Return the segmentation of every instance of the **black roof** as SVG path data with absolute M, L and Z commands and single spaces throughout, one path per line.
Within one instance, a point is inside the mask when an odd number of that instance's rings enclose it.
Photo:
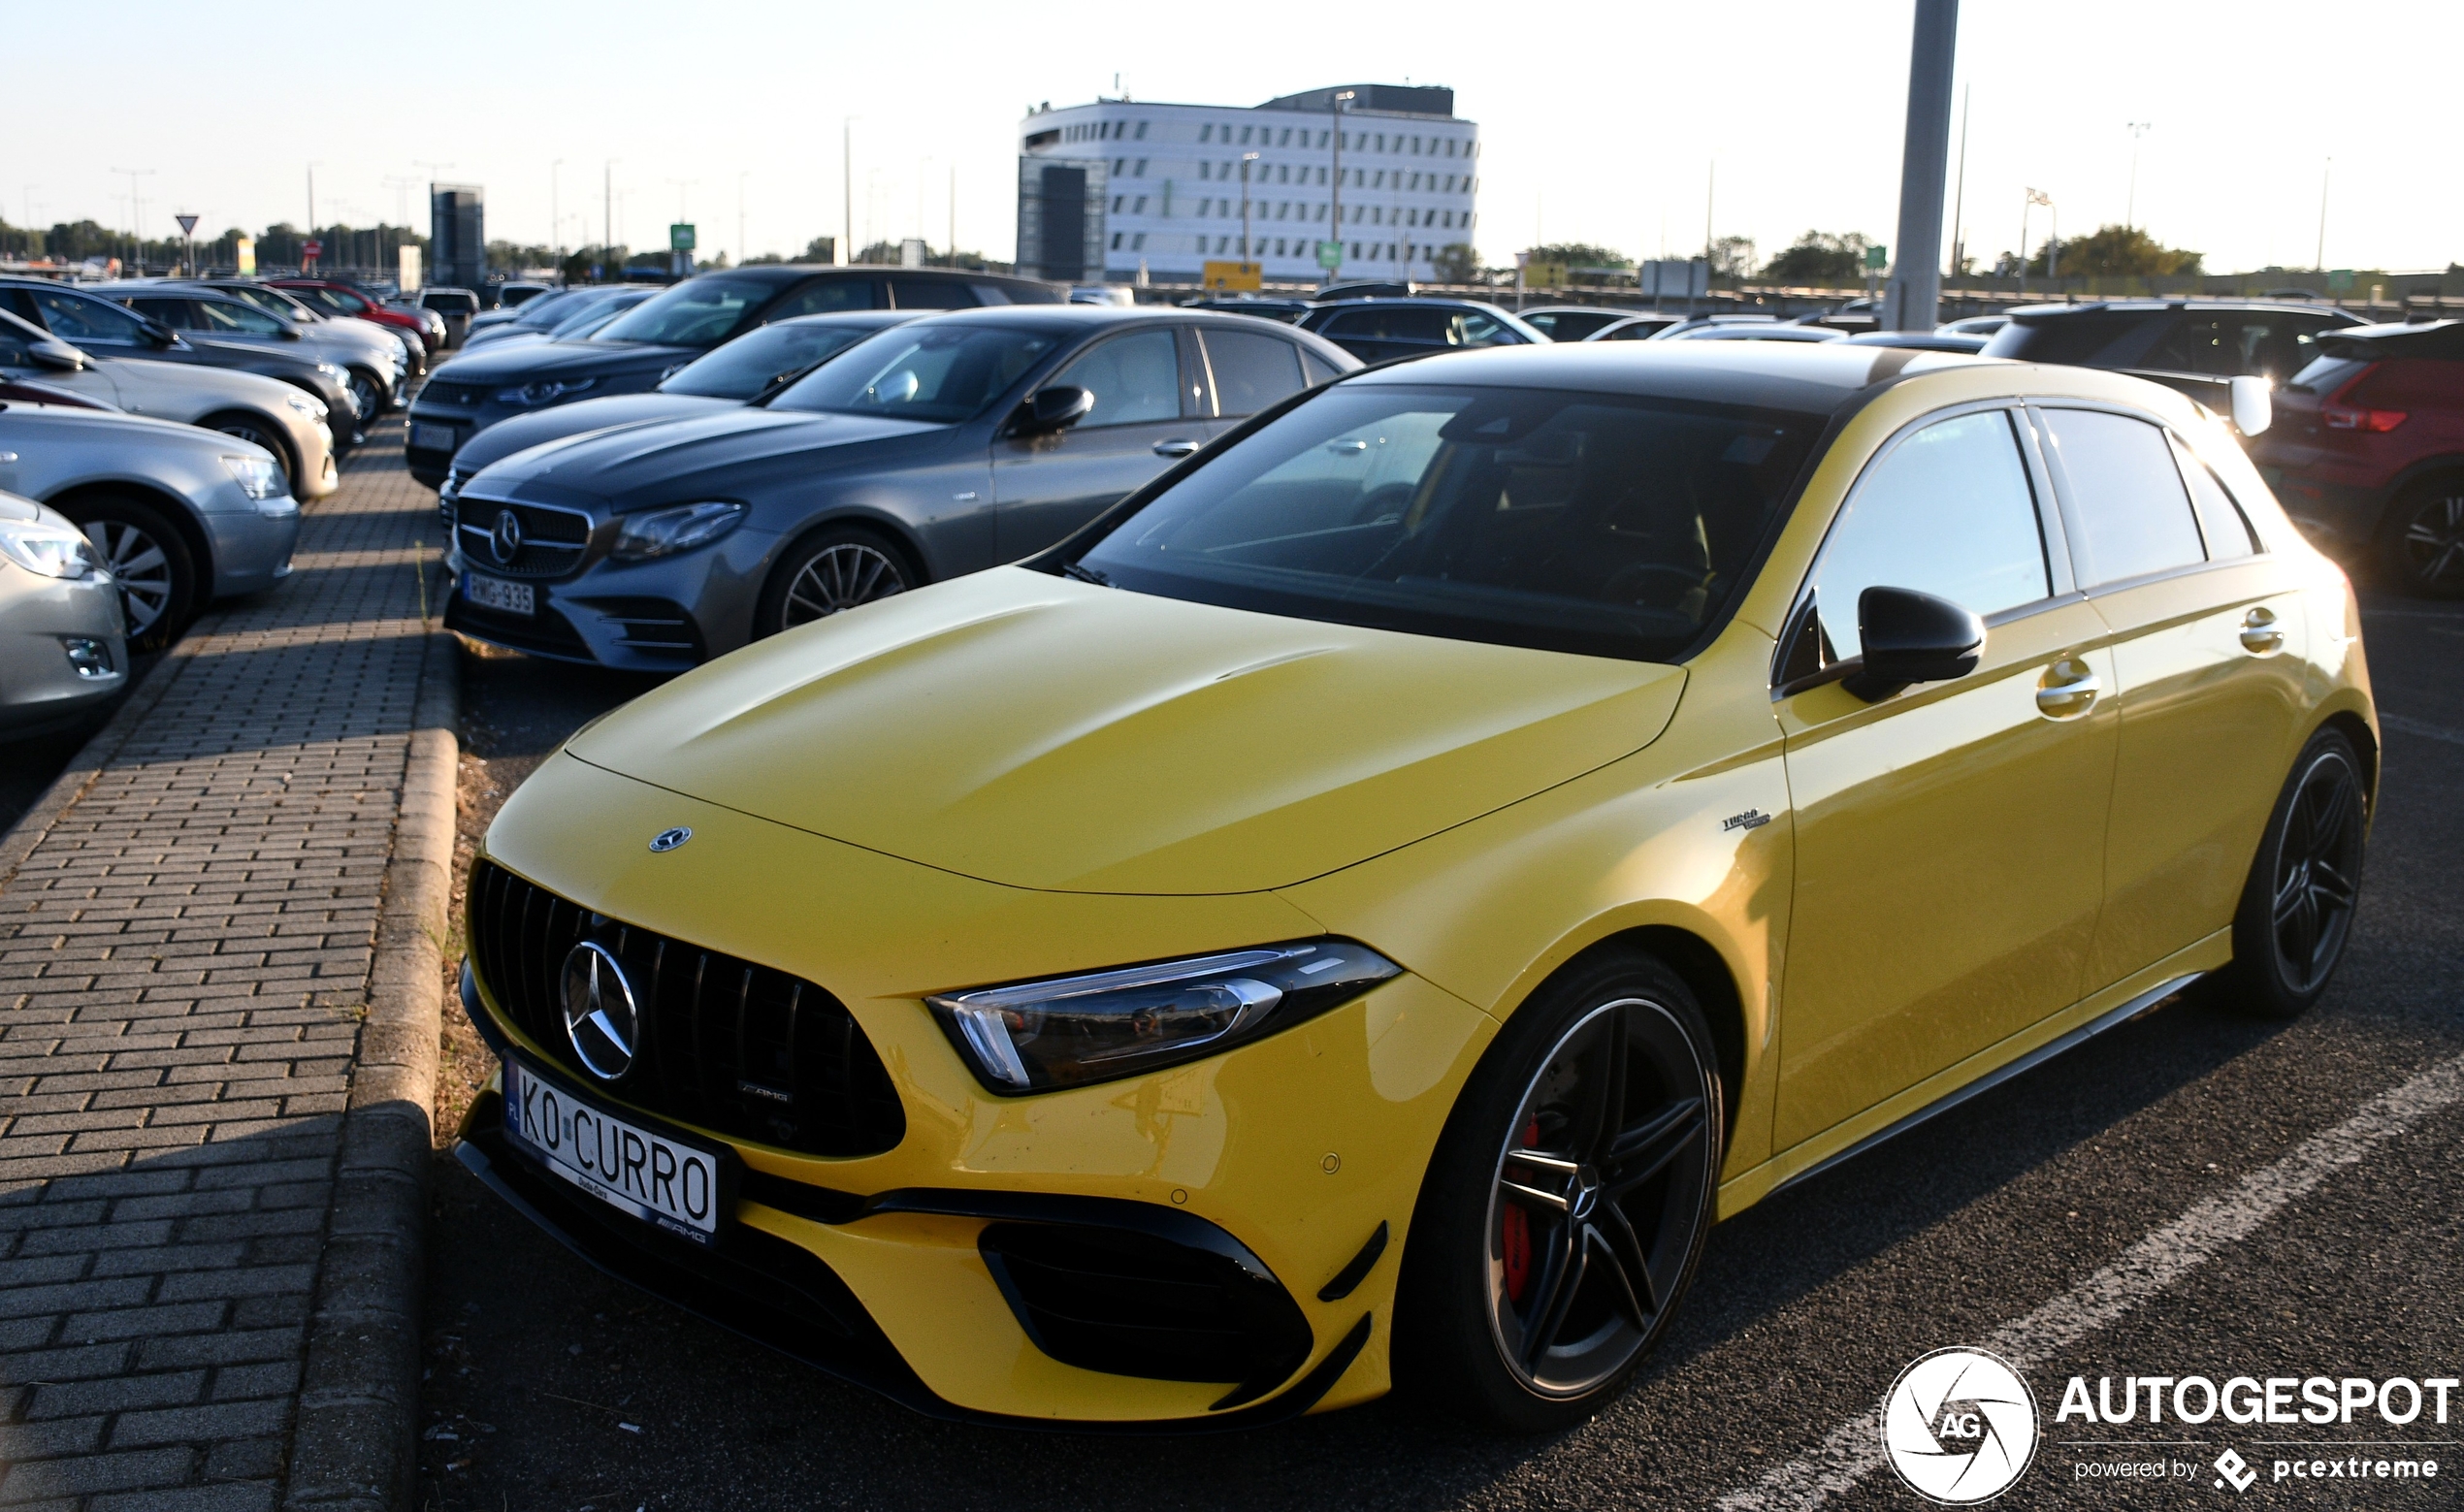
M 2283 300 L 2259 299 L 2202 299 L 2194 300 L 2119 300 L 2016 307 L 2006 312 L 2011 321 L 2033 324 L 2047 320 L 2097 313 L 2117 314 L 2156 313 L 2178 310 L 2261 311 L 2312 313 L 2341 313 L 2332 306 Z
M 1554 389 L 1697 401 L 1826 415 L 1854 402 L 1875 385 L 1948 368 L 1977 365 L 1987 358 L 1840 342 L 1583 342 L 1473 349 L 1371 369 L 1343 382 L 1406 385 L 1465 383 L 1488 387 Z

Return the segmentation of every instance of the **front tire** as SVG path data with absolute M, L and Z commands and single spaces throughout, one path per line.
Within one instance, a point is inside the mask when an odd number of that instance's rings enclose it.
M 781 559 L 755 611 L 754 637 L 761 638 L 909 590 L 924 580 L 903 550 L 873 531 L 856 526 L 832 526 L 820 529 L 798 539 Z
M 168 647 L 191 619 L 201 598 L 197 565 L 182 536 L 160 511 L 141 500 L 115 496 L 99 496 L 55 506 L 82 530 L 120 589 L 128 644 L 133 651 L 152 651 Z
M 2270 1019 L 2288 1019 L 2306 1011 L 2324 991 L 2349 944 L 2364 856 L 2369 796 L 2359 757 L 2344 733 L 2322 729 L 2306 745 L 2271 815 L 2233 923 L 2234 961 L 2217 978 L 2216 998 L 2236 1010 Z
M 1432 1404 L 1493 1430 L 1525 1433 L 1558 1431 L 1587 1418 L 1618 1395 L 1662 1335 L 1696 1270 L 1711 1222 L 1726 1122 L 1715 1045 L 1692 990 L 1662 962 L 1636 954 L 1605 953 L 1574 965 L 1515 1014 L 1465 1090 L 1433 1161 L 1406 1251 L 1395 1329 L 1395 1381 Z

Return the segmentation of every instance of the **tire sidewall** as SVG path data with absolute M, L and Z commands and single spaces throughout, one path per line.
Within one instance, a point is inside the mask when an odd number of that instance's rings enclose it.
M 1674 970 L 1639 952 L 1605 950 L 1572 963 L 1514 1013 L 1460 1095 L 1431 1162 L 1403 1256 L 1392 1349 L 1395 1387 L 1482 1427 L 1513 1433 L 1551 1432 L 1583 1421 L 1622 1392 L 1664 1336 L 1698 1269 L 1716 1206 L 1717 1174 L 1724 1157 L 1727 1113 L 1714 1039 L 1694 995 Z M 1488 1223 L 1499 1146 L 1529 1084 L 1569 1029 L 1596 1007 L 1621 999 L 1642 999 L 1664 1008 L 1684 1033 L 1705 1074 L 1704 1095 L 1713 1146 L 1694 1234 L 1670 1297 L 1635 1357 L 1611 1377 L 1577 1397 L 1545 1397 L 1525 1386 L 1503 1362 L 1488 1313 Z
M 924 585 L 924 574 L 907 549 L 884 532 L 859 524 L 840 523 L 818 527 L 796 537 L 787 551 L 781 553 L 757 603 L 751 634 L 757 640 L 782 632 L 785 604 L 790 588 L 803 566 L 826 550 L 841 544 L 863 545 L 885 553 L 904 578 L 903 593 Z
M 2464 493 L 2464 476 L 2439 475 L 2415 483 L 2400 493 L 2386 514 L 2379 542 L 2379 565 L 2382 581 L 2389 589 L 2413 595 L 2440 598 L 2464 597 L 2464 572 L 2452 572 L 2445 583 L 2422 582 L 2405 552 L 2406 532 L 2428 504 Z
M 170 566 L 171 588 L 164 608 L 153 624 L 141 633 L 132 628 L 126 640 L 132 651 L 155 651 L 169 646 L 194 616 L 200 601 L 199 570 L 185 539 L 162 511 L 141 501 L 112 495 L 77 502 L 60 510 L 81 529 L 100 522 L 139 529 L 162 551 Z
M 2232 925 L 2233 963 L 2221 977 L 2233 1008 L 2270 1019 L 2288 1019 L 2305 1012 L 2327 990 L 2351 947 L 2351 923 L 2337 957 L 2316 984 L 2298 992 L 2285 979 L 2279 963 L 2273 914 L 2275 873 L 2296 797 L 2305 779 L 2324 756 L 2337 755 L 2351 768 L 2363 805 L 2364 853 L 2373 799 L 2365 766 L 2351 741 L 2339 730 L 2324 727 L 2304 744 L 2270 813 Z

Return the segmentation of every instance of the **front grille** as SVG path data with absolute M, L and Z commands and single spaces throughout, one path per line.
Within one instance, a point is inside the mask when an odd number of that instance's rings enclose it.
M 570 1075 L 646 1111 L 733 1137 L 815 1155 L 855 1156 L 889 1151 L 904 1135 L 903 1107 L 876 1051 L 847 1010 L 824 989 L 780 971 L 699 948 L 594 914 L 483 859 L 474 866 L 467 898 L 473 970 L 505 1016 Z M 630 1070 L 615 1082 L 600 1082 L 583 1068 L 566 1034 L 558 988 L 566 955 L 584 938 L 595 941 L 618 957 L 640 1009 L 639 1042 Z
M 1229 1258 L 1148 1234 L 1084 1224 L 994 1222 L 980 1235 L 979 1249 L 1029 1335 L 1052 1358 L 1087 1369 L 1155 1379 L 1242 1384 L 1250 1396 L 1268 1391 L 1306 1362 L 1313 1340 L 1307 1321 L 1281 1285 L 1252 1274 Z
M 703 650 L 697 627 L 684 607 L 670 600 L 643 597 L 579 599 L 574 602 L 600 613 L 618 629 L 617 644 L 627 647 L 656 653 L 679 654 L 698 661 Z
M 422 392 L 422 397 L 438 404 L 470 408 L 477 407 L 485 402 L 488 390 L 481 387 L 463 387 L 432 380 Z
M 593 522 L 587 514 L 560 507 L 456 497 L 457 541 L 468 563 L 503 576 L 540 578 L 564 575 L 578 568 L 587 551 Z M 500 514 L 510 511 L 520 525 L 520 544 L 509 563 L 499 558 L 495 531 Z

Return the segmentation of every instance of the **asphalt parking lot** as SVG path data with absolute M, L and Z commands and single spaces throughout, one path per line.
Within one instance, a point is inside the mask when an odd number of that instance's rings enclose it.
M 2433 1376 L 2464 1374 L 2464 1110 L 2452 1071 L 2391 1124 L 2372 1100 L 2464 1052 L 2464 913 L 2451 900 L 2452 860 L 2464 848 L 2463 609 L 2390 601 L 2365 621 L 2389 748 L 2356 945 L 2327 1001 L 2294 1025 L 2260 1025 L 2200 1002 L 2172 1003 L 1720 1228 L 1678 1327 L 1629 1395 L 1582 1429 L 1548 1440 L 1483 1439 L 1392 1400 L 1242 1436 L 1133 1440 L 996 1432 L 929 1422 L 604 1279 L 528 1227 L 439 1153 L 432 1239 L 422 1504 L 433 1508 L 1173 1507 L 1907 1507 L 1921 1504 L 1870 1455 L 1860 1420 L 1916 1356 L 1946 1344 L 1986 1342 L 2024 1356 L 2047 1421 L 2036 1464 L 2001 1506 L 2172 1506 L 2218 1496 L 2205 1464 L 2229 1445 L 2254 1464 L 2397 1432 L 2464 1466 L 2464 1425 L 2167 1428 L 2178 1444 L 2112 1446 L 2149 1431 L 2054 1423 L 2055 1401 L 2069 1375 Z M 522 659 L 466 659 L 466 833 L 575 724 L 646 685 Z M 2279 1489 L 2264 1481 L 2252 1491 L 2305 1506 L 2453 1506 L 2447 1482 Z M 2202 1473 L 2161 1482 L 2082 1481 L 2080 1464 L 2169 1453 Z M 466 1038 L 463 1086 L 485 1067 Z M 2343 1131 L 2324 1168 L 2316 1137 Z

